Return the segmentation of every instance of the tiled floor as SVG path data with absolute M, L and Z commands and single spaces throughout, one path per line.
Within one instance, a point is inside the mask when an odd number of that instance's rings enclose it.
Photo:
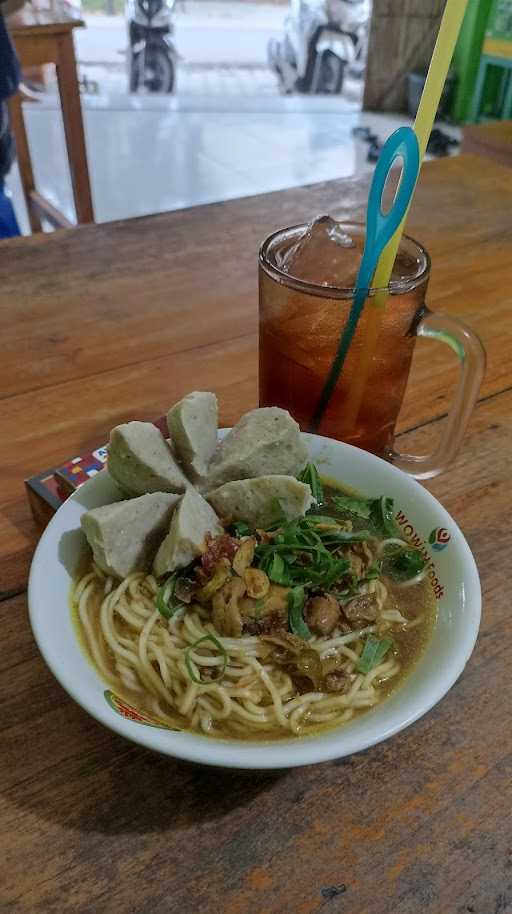
M 108 221 L 257 193 L 354 174 L 366 168 L 366 146 L 352 137 L 352 127 L 367 122 L 384 138 L 402 119 L 361 116 L 362 81 L 347 76 L 342 97 L 280 96 L 275 75 L 266 66 L 268 40 L 281 37 L 288 8 L 271 4 L 239 2 L 223 3 L 184 0 L 176 9 L 174 39 L 179 55 L 176 96 L 126 95 L 126 22 L 123 16 L 86 15 L 86 28 L 77 30 L 75 37 L 80 74 L 97 83 L 99 95 L 84 93 L 82 99 L 96 221 Z M 57 95 L 44 98 L 40 104 L 26 106 L 26 117 L 38 188 L 73 220 L 74 213 Z M 28 230 L 16 168 L 9 179 L 23 231 Z
M 337 98 L 252 98 L 235 105 L 232 98 L 134 98 L 126 97 L 88 99 L 83 106 L 96 220 L 102 222 L 274 190 L 349 175 L 371 168 L 366 162 L 367 146 L 351 136 L 353 126 L 367 123 L 383 138 L 406 119 L 344 111 Z M 55 103 L 48 99 L 44 105 L 29 105 L 26 116 L 39 189 L 72 219 L 73 211 L 71 189 L 67 172 L 61 118 Z M 28 230 L 15 168 L 9 180 L 24 231 Z
M 180 61 L 177 68 L 176 81 L 176 90 L 180 97 L 187 96 L 238 96 L 246 97 L 281 96 L 277 75 L 264 64 L 237 64 L 221 63 L 215 64 L 186 62 Z M 119 95 L 126 93 L 128 81 L 127 67 L 125 62 L 110 62 L 106 63 L 90 62 L 79 66 L 80 77 L 86 94 Z M 349 74 L 345 80 L 342 99 L 344 111 L 360 111 L 363 91 L 362 80 L 352 78 Z
M 227 95 L 258 96 L 279 95 L 277 79 L 274 73 L 266 66 L 256 64 L 252 65 L 220 64 L 216 65 L 180 62 L 177 69 L 176 88 L 180 96 Z M 86 85 L 91 85 L 95 92 L 117 94 L 126 92 L 128 80 L 127 67 L 125 62 L 104 64 L 94 63 L 79 66 L 81 78 L 87 80 Z

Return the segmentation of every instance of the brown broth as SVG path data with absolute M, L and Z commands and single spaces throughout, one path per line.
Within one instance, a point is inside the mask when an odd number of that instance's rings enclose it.
M 388 681 L 381 684 L 379 688 L 384 699 L 401 686 L 417 662 L 430 639 L 437 618 L 437 605 L 431 584 L 427 579 L 409 588 L 401 589 L 386 578 L 389 608 L 397 608 L 410 620 L 423 614 L 423 621 L 408 632 L 397 628 L 393 629 L 392 635 L 397 645 L 401 668 L 398 674 Z M 242 737 L 230 727 L 229 721 L 218 723 L 210 735 L 197 730 L 190 731 L 207 739 L 213 738 L 230 740 L 237 739 L 261 743 L 309 738 L 347 724 L 330 723 L 308 728 L 308 732 L 299 738 L 281 730 L 248 731 L 248 737 Z M 141 693 L 132 690 L 121 683 L 112 663 L 112 683 L 109 683 L 117 696 L 158 725 L 149 702 L 145 702 Z M 332 478 L 322 477 L 325 495 L 342 494 L 363 498 L 358 492 L 340 484 Z M 90 662 L 97 668 L 91 655 L 78 615 L 77 609 L 71 601 L 72 618 L 80 645 Z M 188 730 L 187 719 L 171 709 L 167 712 L 174 718 L 176 730 Z M 356 709 L 352 719 L 375 710 L 378 705 L 371 708 Z M 330 513 L 328 507 L 322 505 L 321 514 Z

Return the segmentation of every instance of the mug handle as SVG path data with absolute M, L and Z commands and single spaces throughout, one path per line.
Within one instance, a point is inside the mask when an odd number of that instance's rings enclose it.
M 435 477 L 446 469 L 455 457 L 459 449 L 471 415 L 476 403 L 486 364 L 486 353 L 478 336 L 461 321 L 446 314 L 434 313 L 426 309 L 415 331 L 416 336 L 443 342 L 453 350 L 459 359 L 460 373 L 454 399 L 448 415 L 446 428 L 442 439 L 435 451 L 429 455 L 417 456 L 402 454 L 391 449 L 387 456 L 399 468 L 416 479 L 427 479 Z

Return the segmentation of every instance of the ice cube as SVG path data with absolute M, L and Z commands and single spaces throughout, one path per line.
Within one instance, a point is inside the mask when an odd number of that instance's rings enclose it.
M 318 285 L 333 286 L 340 288 L 345 288 L 353 286 L 360 263 L 362 243 L 362 238 L 353 239 L 347 232 L 343 224 L 334 220 L 329 216 L 325 215 L 316 218 L 297 241 L 281 255 L 279 266 L 292 277 Z

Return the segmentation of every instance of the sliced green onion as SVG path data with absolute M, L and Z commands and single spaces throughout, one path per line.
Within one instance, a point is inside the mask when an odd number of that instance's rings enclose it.
M 312 584 L 330 587 L 345 574 L 349 567 L 348 560 L 336 556 L 336 550 L 342 545 L 364 541 L 373 537 L 369 531 L 358 531 L 354 533 L 336 527 L 334 519 L 322 517 L 322 522 L 334 523 L 334 528 L 324 530 L 320 529 L 319 514 L 284 522 L 280 525 L 278 534 L 272 543 L 259 543 L 256 549 L 257 565 L 265 571 L 273 582 L 287 585 Z
M 367 567 L 366 571 L 363 576 L 363 581 L 370 581 L 375 580 L 379 578 L 381 574 L 381 565 L 378 561 L 371 564 Z
M 248 524 L 242 521 L 232 524 L 232 527 L 237 537 L 242 537 L 250 535 L 252 531 Z
M 391 537 L 395 537 L 399 536 L 399 530 L 394 518 L 394 498 L 383 496 L 375 500 L 372 513 L 383 532 Z
M 294 549 L 301 552 L 314 552 L 323 551 L 323 547 L 320 546 L 303 544 L 297 542 L 296 544 L 286 543 L 279 543 L 259 544 L 257 548 L 257 553 L 263 555 L 275 552 L 281 552 L 285 554 Z
M 300 586 L 296 586 L 290 590 L 288 594 L 289 616 L 289 623 L 291 631 L 299 637 L 305 640 L 308 640 L 313 636 L 303 617 L 303 610 L 305 602 L 305 594 L 304 587 Z
M 270 580 L 275 583 L 283 585 L 290 584 L 290 576 L 288 572 L 284 558 L 278 552 L 274 552 L 270 563 L 269 564 L 267 574 Z
M 401 582 L 411 580 L 421 573 L 424 570 L 426 563 L 423 557 L 419 551 L 412 547 L 399 547 L 396 549 L 392 545 L 384 550 L 383 568 L 383 572 L 393 580 Z
M 363 651 L 357 664 L 357 670 L 362 673 L 366 674 L 379 664 L 393 644 L 393 640 L 390 638 L 379 639 L 370 634 L 366 640 Z
M 346 495 L 335 495 L 332 499 L 337 509 L 341 511 L 345 511 L 360 518 L 367 519 L 369 518 L 372 510 L 373 499 L 362 498 Z
M 305 468 L 299 476 L 298 480 L 310 486 L 313 497 L 317 504 L 321 504 L 324 499 L 323 489 L 318 470 L 314 463 L 308 463 Z
M 287 553 L 282 556 L 286 564 L 293 564 L 297 562 L 298 557 L 296 553 L 290 552 L 292 553 Z
M 369 530 L 349 531 L 340 530 L 338 531 L 325 531 L 325 535 L 322 537 L 323 541 L 326 545 L 347 544 L 365 542 L 372 539 L 372 534 Z
M 164 618 L 169 619 L 180 609 L 184 608 L 184 604 L 179 600 L 175 600 L 174 595 L 176 584 L 180 574 L 178 570 L 169 577 L 165 584 L 158 590 L 155 601 L 156 608 Z
M 223 665 L 220 674 L 213 681 L 217 683 L 224 678 L 228 660 L 228 656 L 226 651 L 219 640 L 211 633 L 201 637 L 185 650 L 185 664 L 189 675 L 193 682 L 197 684 L 204 684 L 204 680 L 196 676 L 190 654 L 198 647 L 205 642 L 210 641 L 216 646 L 223 658 Z
M 307 518 L 308 523 L 314 525 L 320 524 L 323 525 L 328 525 L 339 528 L 340 525 L 338 520 L 335 517 L 331 516 L 315 514 L 310 514 Z

